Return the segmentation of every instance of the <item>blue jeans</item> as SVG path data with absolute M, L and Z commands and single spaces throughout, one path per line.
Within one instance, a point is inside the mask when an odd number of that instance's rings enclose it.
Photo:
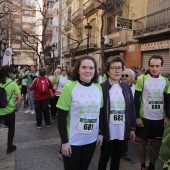
M 27 89 L 27 95 L 29 107 L 29 110 L 34 110 L 34 90 L 30 91 L 28 87 Z

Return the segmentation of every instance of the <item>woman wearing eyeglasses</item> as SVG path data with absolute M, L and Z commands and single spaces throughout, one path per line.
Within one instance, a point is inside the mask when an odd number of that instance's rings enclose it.
M 124 62 L 120 56 L 116 56 L 114 57 L 112 56 L 107 59 L 105 66 L 105 72 L 109 80 L 101 84 L 103 92 L 104 100 L 104 106 L 100 114 L 104 117 L 100 118 L 103 120 L 103 128 L 101 131 L 104 136 L 103 143 L 101 147 L 101 153 L 98 165 L 98 170 L 106 170 L 107 164 L 109 159 L 111 158 L 110 170 L 119 170 L 120 162 L 121 157 L 125 147 L 126 147 L 126 138 L 129 138 L 132 143 L 135 138 L 135 113 L 133 101 L 133 97 L 130 86 L 126 83 L 120 81 L 121 76 L 124 69 Z

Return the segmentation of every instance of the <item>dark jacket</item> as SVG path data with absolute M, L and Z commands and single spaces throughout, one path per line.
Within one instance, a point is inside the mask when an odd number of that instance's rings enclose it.
M 129 138 L 130 132 L 131 131 L 135 131 L 136 120 L 136 116 L 134 106 L 133 97 L 130 86 L 129 85 L 125 83 L 120 81 L 119 83 L 122 89 L 123 94 L 125 101 L 125 138 Z M 103 108 L 101 109 L 100 118 L 101 129 L 101 133 L 104 137 L 105 140 L 108 141 L 110 140 L 109 128 L 110 116 L 110 100 L 109 91 L 111 88 L 112 87 L 108 79 L 107 81 L 101 84 L 102 90 L 103 90 L 104 104 Z

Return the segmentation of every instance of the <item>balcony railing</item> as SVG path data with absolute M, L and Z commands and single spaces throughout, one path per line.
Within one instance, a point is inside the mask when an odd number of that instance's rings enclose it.
M 150 36 L 156 33 L 163 33 L 170 32 L 170 7 L 165 9 L 154 13 L 140 18 L 134 21 L 134 25 L 133 29 L 134 29 L 133 33 L 133 37 L 136 38 L 140 38 L 146 36 Z
M 71 4 L 72 0 L 66 0 L 66 5 L 67 5 Z
M 82 9 L 78 9 L 77 11 L 72 14 L 72 22 L 75 23 L 82 19 L 83 15 L 83 13 Z
M 99 9 L 101 7 L 101 3 L 97 2 L 94 2 L 94 0 L 90 0 L 88 1 L 84 4 L 83 5 L 83 15 L 85 15 L 85 16 L 90 14 L 97 9 Z M 104 0 L 101 0 L 102 3 Z
M 75 51 L 76 49 L 78 50 L 76 51 L 86 50 L 87 48 L 87 38 L 86 38 L 84 39 L 83 40 L 83 41 L 80 45 L 78 49 L 77 48 L 77 44 L 78 45 L 76 42 L 71 44 L 70 45 L 70 53 Z M 94 43 L 94 41 L 90 41 L 89 44 L 89 49 L 97 48 L 97 44 Z
M 68 20 L 66 23 L 65 21 L 64 28 L 66 31 L 67 31 L 71 29 L 71 24 Z

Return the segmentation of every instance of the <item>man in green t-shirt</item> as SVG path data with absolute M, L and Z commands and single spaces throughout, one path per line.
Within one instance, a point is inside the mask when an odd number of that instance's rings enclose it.
M 34 105 L 34 90 L 32 91 L 30 91 L 29 87 L 30 87 L 34 79 L 38 77 L 36 76 L 38 76 L 36 71 L 36 67 L 32 65 L 30 69 L 30 72 L 27 76 L 27 85 L 26 83 L 27 91 L 27 96 L 28 100 L 29 108 L 26 112 L 25 110 L 25 113 L 35 114 Z
M 4 108 L 0 108 L 0 118 L 4 119 L 5 123 L 5 124 L 8 128 L 8 133 L 7 150 L 7 154 L 8 154 L 16 150 L 16 146 L 14 145 L 13 144 L 14 135 L 15 131 L 15 111 L 18 111 L 21 103 L 22 99 L 18 85 L 13 81 L 10 79 L 14 76 L 13 72 L 13 68 L 7 65 L 6 65 L 2 67 L 0 71 L 0 87 L 5 89 L 7 97 L 7 106 Z M 15 103 L 14 98 L 15 94 L 17 97 L 17 105 L 15 110 Z

